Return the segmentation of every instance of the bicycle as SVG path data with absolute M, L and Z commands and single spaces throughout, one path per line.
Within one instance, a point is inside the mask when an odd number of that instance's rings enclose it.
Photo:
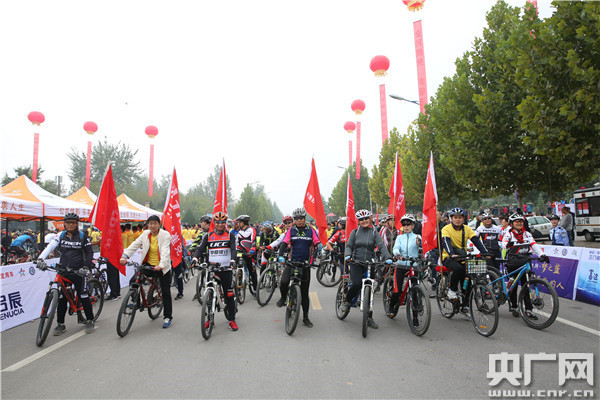
M 406 266 L 397 264 L 390 267 L 391 270 L 398 269 L 397 273 L 401 273 L 405 271 L 403 288 L 399 296 L 398 301 L 389 317 L 394 318 L 397 314 L 399 307 L 406 304 L 406 313 L 409 326 L 413 334 L 420 336 L 426 333 L 430 325 L 431 317 L 431 307 L 429 298 L 426 290 L 423 286 L 423 282 L 428 279 L 429 271 L 429 267 L 428 260 L 420 257 L 403 259 L 411 263 L 406 272 Z M 394 280 L 394 276 L 391 272 L 385 279 L 383 285 L 383 300 L 384 310 L 390 310 L 390 301 L 393 294 L 395 284 Z
M 109 262 L 108 258 L 102 257 L 97 257 L 99 259 L 93 260 L 93 264 L 91 272 L 93 277 L 99 281 L 103 289 L 103 293 L 107 293 L 108 286 L 107 275 L 107 269 L 106 267 Z M 100 268 L 103 264 L 106 268 Z
M 263 306 L 267 305 L 273 296 L 277 287 L 279 286 L 282 270 L 278 264 L 274 254 L 268 260 L 267 266 L 260 274 L 257 285 L 257 293 L 256 298 L 259 305 Z
M 442 316 L 449 319 L 461 311 L 461 306 L 466 298 L 469 285 L 471 285 L 471 290 L 468 298 L 469 310 L 469 318 L 473 324 L 476 331 L 481 335 L 487 337 L 493 335 L 497 328 L 499 316 L 498 305 L 496 298 L 488 286 L 489 280 L 488 270 L 485 259 L 480 258 L 474 255 L 466 255 L 468 256 L 454 258 L 458 261 L 465 261 L 465 269 L 466 273 L 465 280 L 458 285 L 458 298 L 454 300 L 447 299 L 447 291 L 449 288 L 451 270 L 444 266 L 439 266 L 435 268 L 439 272 L 438 278 L 436 298 Z
M 158 318 L 163 308 L 163 302 L 160 281 L 158 275 L 162 272 L 154 270 L 153 266 L 144 265 L 140 266 L 137 262 L 128 262 L 127 265 L 134 266 L 135 272 L 128 291 L 123 300 L 119 310 L 116 325 L 117 333 L 121 338 L 127 335 L 133 323 L 137 310 L 141 312 L 147 309 L 149 317 L 153 320 Z M 144 286 L 148 286 L 147 290 Z
M 339 265 L 338 259 L 339 257 L 339 252 L 336 250 L 332 251 L 327 251 L 321 258 L 320 263 L 317 269 L 316 273 L 316 277 L 320 284 L 326 287 L 332 287 L 338 285 L 342 278 L 342 274 L 341 271 L 338 275 Z
M 89 273 L 86 268 L 77 269 L 73 269 L 61 266 L 61 263 L 54 266 L 49 266 L 46 268 L 57 272 L 54 280 L 49 282 L 49 288 L 46 294 L 41 311 L 36 340 L 37 346 L 42 346 L 46 340 L 54 318 L 58 303 L 59 295 L 62 294 L 67 300 L 69 315 L 77 314 L 79 323 L 85 322 L 85 318 L 83 312 L 83 307 L 81 303 L 79 293 L 76 293 L 73 282 L 61 275 L 66 272 L 78 274 L 83 277 L 89 277 Z M 93 321 L 97 320 L 103 308 L 104 294 L 101 286 L 97 279 L 92 278 L 87 280 L 88 292 L 94 317 Z
M 206 275 L 206 271 L 198 266 L 196 266 L 192 261 L 190 269 L 194 270 L 197 268 L 201 268 L 196 278 L 195 288 L 196 292 L 194 299 L 196 299 L 201 306 L 203 303 L 203 297 L 206 287 L 206 281 L 207 283 Z
M 529 327 L 540 330 L 549 327 L 555 320 L 558 314 L 559 308 L 559 299 L 555 289 L 545 280 L 540 278 L 535 278 L 535 273 L 531 266 L 531 261 L 536 258 L 528 257 L 528 261 L 524 265 L 509 273 L 503 274 L 488 268 L 491 279 L 490 285 L 499 305 L 506 303 L 509 299 L 512 292 L 516 290 L 522 277 L 525 276 L 527 282 L 521 286 L 521 289 L 518 295 L 518 301 L 517 312 Z M 505 265 L 507 259 L 496 259 Z M 531 302 L 531 310 L 527 309 L 527 302 Z M 550 305 L 549 309 L 545 311 L 546 305 Z
M 352 261 L 353 264 L 368 267 L 362 279 L 362 289 L 350 302 L 353 307 L 358 307 L 362 312 L 362 336 L 366 338 L 368 325 L 368 319 L 373 308 L 373 300 L 375 276 L 373 269 L 382 267 L 383 263 L 371 261 L 370 262 Z M 336 295 L 336 316 L 341 320 L 345 319 L 350 310 L 344 311 L 341 308 L 342 304 L 347 301 L 346 297 L 348 290 L 352 284 L 348 274 L 344 274 Z
M 237 253 L 237 267 L 235 271 L 234 278 L 234 285 L 235 295 L 237 300 L 240 305 L 244 303 L 246 296 L 246 288 L 249 287 L 251 295 L 255 296 L 255 291 L 251 281 L 250 275 L 248 269 L 244 260 L 241 256 L 246 256 L 250 257 L 252 255 L 249 253 Z
M 291 266 L 290 283 L 285 303 L 285 329 L 287 334 L 291 336 L 294 332 L 297 326 L 302 301 L 301 286 L 301 282 L 306 280 L 302 278 L 306 268 L 310 269 L 311 265 L 306 262 L 300 262 L 286 261 L 285 264 Z
M 224 291 L 219 277 L 214 273 L 221 271 L 229 271 L 231 270 L 229 266 L 222 266 L 217 263 L 205 264 L 207 263 L 202 263 L 200 267 L 202 271 L 206 271 L 206 288 L 204 292 L 201 313 L 201 332 L 204 339 L 208 340 L 211 336 L 214 325 L 214 314 L 222 309 L 226 318 L 228 319 L 228 312 L 225 303 Z

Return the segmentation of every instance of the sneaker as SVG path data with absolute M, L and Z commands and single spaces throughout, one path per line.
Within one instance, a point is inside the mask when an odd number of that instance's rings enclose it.
M 309 328 L 312 328 L 313 327 L 313 323 L 310 321 L 308 317 L 304 317 L 303 320 L 304 327 L 305 326 Z
M 85 323 L 85 333 L 88 334 L 93 333 L 94 329 L 94 321 L 92 320 L 87 320 Z
M 343 302 L 340 307 L 340 311 L 343 312 L 348 312 L 350 310 L 351 304 L 350 302 Z
M 105 301 L 113 301 L 121 298 L 121 296 L 119 295 L 113 295 L 112 292 L 107 298 L 106 296 Z
M 178 293 L 175 298 L 175 300 L 178 300 L 183 298 L 184 296 L 182 293 Z
M 538 320 L 538 317 L 530 310 L 526 310 L 525 315 L 528 319 L 533 320 Z
M 276 306 L 280 308 L 284 306 L 285 304 L 285 299 L 283 298 L 279 298 L 281 299 L 277 301 Z
M 458 297 L 457 293 L 451 289 L 448 289 L 447 292 L 447 296 L 446 296 L 448 300 L 456 300 Z
M 514 317 L 519 317 L 519 313 L 517 308 L 515 307 L 509 307 L 509 311 L 511 312 Z
M 237 323 L 234 321 L 230 321 L 229 324 L 229 329 L 232 331 L 237 331 L 239 329 Z
M 172 318 L 165 318 L 164 320 L 163 327 L 164 329 L 169 328 L 172 324 Z
M 372 317 L 369 317 L 367 320 L 367 326 L 374 329 L 378 329 L 378 324 L 376 323 L 375 322 Z
M 54 331 L 53 330 L 53 335 L 55 336 L 59 336 L 63 334 L 66 330 L 66 328 L 64 324 L 58 324 Z
M 467 306 L 463 306 L 460 311 L 462 313 L 468 315 L 470 312 L 470 308 Z

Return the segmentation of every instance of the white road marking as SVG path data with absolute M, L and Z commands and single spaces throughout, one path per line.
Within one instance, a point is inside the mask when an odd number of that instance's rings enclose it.
M 2 370 L 1 372 L 13 372 L 54 351 L 75 340 L 86 334 L 84 329 L 83 330 L 65 339 L 60 342 L 55 344 L 28 357 L 23 360 L 16 363 Z M 97 324 L 95 328 L 98 328 Z
M 318 297 L 317 292 L 313 292 L 315 291 L 309 293 L 310 302 L 313 310 L 322 310 L 322 307 Z
M 557 316 L 556 321 L 561 322 L 568 325 L 584 331 L 595 335 L 600 337 L 600 331 L 593 329 L 577 323 L 558 317 Z M 543 312 L 539 312 L 539 313 L 549 318 L 550 314 Z

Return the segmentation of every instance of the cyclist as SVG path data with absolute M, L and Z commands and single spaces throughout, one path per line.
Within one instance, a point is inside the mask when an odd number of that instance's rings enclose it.
M 507 230 L 503 238 L 502 247 L 507 249 L 507 259 L 506 268 L 508 273 L 512 272 L 529 262 L 529 256 L 532 251 L 539 256 L 540 262 L 549 262 L 549 257 L 543 253 L 542 249 L 537 244 L 531 233 L 524 228 L 525 220 L 522 214 L 514 213 L 509 218 L 510 227 Z M 517 290 L 512 290 L 510 297 L 510 310 L 516 318 L 519 316 L 517 309 Z M 529 296 L 524 296 L 526 315 L 529 319 L 537 320 L 537 316 L 531 312 L 533 307 Z M 525 274 L 521 278 L 521 286 L 527 282 Z
M 320 244 L 320 240 L 315 230 L 306 224 L 306 211 L 302 208 L 296 208 L 292 214 L 294 226 L 286 232 L 279 250 L 279 254 L 278 261 L 281 263 L 286 262 L 284 256 L 290 247 L 289 256 L 293 262 L 309 262 L 313 259 L 314 251 L 314 247 Z M 313 328 L 313 323 L 308 319 L 309 306 L 310 268 L 305 268 L 303 274 L 301 284 L 301 291 L 303 315 L 303 324 L 309 328 Z M 281 276 L 280 288 L 281 298 L 277 303 L 277 307 L 283 307 L 287 295 L 291 273 L 291 266 L 286 265 Z
M 457 299 L 458 284 L 464 280 L 465 276 L 465 268 L 464 261 L 458 261 L 456 258 L 467 256 L 467 240 L 470 240 L 477 248 L 481 254 L 489 258 L 487 250 L 470 226 L 464 224 L 465 218 L 465 211 L 458 207 L 453 209 L 449 213 L 451 223 L 445 226 L 442 230 L 442 245 L 443 247 L 442 260 L 443 265 L 452 270 L 450 282 L 450 287 L 447 292 L 447 299 L 452 300 Z M 462 312 L 465 313 L 469 310 L 463 303 Z M 468 298 L 468 292 L 464 299 L 465 303 Z
M 229 265 L 234 269 L 236 254 L 236 236 L 232 231 L 228 232 L 226 228 L 227 216 L 224 212 L 217 212 L 213 215 L 214 225 L 214 231 L 211 231 L 204 235 L 201 242 L 194 253 L 193 263 L 197 263 L 207 252 L 208 258 L 208 262 L 225 266 Z M 227 317 L 229 321 L 229 329 L 233 331 L 238 331 L 238 326 L 235 320 L 236 310 L 233 283 L 233 273 L 232 269 L 226 269 L 228 270 L 215 272 L 215 275 L 220 279 L 223 289 L 226 293 L 225 301 L 227 309 Z M 206 327 L 207 329 L 211 321 L 206 321 Z
M 29 258 L 27 249 L 35 250 L 37 254 L 37 247 L 34 242 L 32 236 L 28 234 L 23 234 L 16 237 L 10 244 L 9 248 L 9 252 L 16 254 L 19 257 L 23 257 L 23 260 L 18 262 L 26 262 Z M 31 256 L 35 257 L 35 253 Z
M 147 224 L 149 229 L 144 231 L 130 246 L 124 249 L 123 254 L 120 261 L 122 265 L 126 265 L 126 260 L 134 254 L 138 249 L 142 248 L 141 257 L 143 265 L 152 266 L 160 280 L 160 284 L 164 308 L 163 314 L 164 318 L 163 328 L 169 328 L 172 324 L 172 300 L 170 288 L 172 277 L 170 252 L 171 234 L 162 228 L 159 217 L 155 215 L 151 215 L 147 220 Z
M 256 250 L 256 242 L 257 234 L 255 228 L 249 225 L 250 216 L 246 215 L 240 215 L 237 219 L 239 226 L 236 237 L 237 243 L 237 251 L 243 253 L 242 258 L 250 274 L 252 287 L 256 293 L 257 279 L 257 274 L 254 261 Z
M 394 215 L 391 214 L 386 217 L 384 221 L 384 225 L 379 233 L 382 238 L 385 245 L 389 252 L 391 252 L 397 237 L 398 233 L 396 229 L 394 224 L 395 220 Z
M 549 234 L 552 241 L 552 245 L 561 246 L 569 246 L 569 240 L 568 233 L 560 224 L 559 226 L 560 217 L 554 214 L 551 214 L 547 216 L 552 225 Z
M 267 266 L 268 260 L 265 255 L 265 251 L 269 252 L 270 249 L 267 249 L 267 246 L 269 246 L 279 238 L 280 234 L 277 233 L 272 222 L 268 221 L 263 223 L 261 232 L 258 241 L 260 245 L 261 255 L 261 266 Z
M 326 244 L 326 249 L 333 252 L 334 244 L 337 248 L 337 255 L 340 271 L 343 271 L 343 261 L 345 248 L 346 238 L 345 230 L 346 228 L 346 218 L 342 217 L 337 221 L 338 230 L 331 236 Z M 334 274 L 332 280 L 335 280 L 335 269 Z
M 375 259 L 375 247 L 379 248 L 381 253 L 387 264 L 392 264 L 391 256 L 381 237 L 372 224 L 372 213 L 368 210 L 363 209 L 356 212 L 356 218 L 358 219 L 359 227 L 351 232 L 346 243 L 345 252 L 345 260 L 349 261 L 350 267 L 350 276 L 352 284 L 348 290 L 346 300 L 340 307 L 343 312 L 348 312 L 351 306 L 350 302 L 358 293 L 362 287 L 362 279 L 367 267 L 354 263 L 356 261 L 366 262 Z M 371 311 L 366 325 L 377 330 L 378 326 L 373 320 Z
M 46 267 L 43 260 L 55 249 L 59 248 L 61 254 L 60 263 L 63 267 L 76 270 L 92 267 L 93 252 L 91 243 L 87 233 L 78 229 L 79 217 L 76 213 L 67 213 L 64 217 L 64 225 L 66 230 L 54 238 L 38 258 L 38 267 L 44 271 Z M 85 324 L 85 332 L 89 334 L 94 331 L 93 312 L 88 291 L 87 278 L 76 273 L 70 272 L 61 272 L 61 276 L 67 279 L 73 283 L 80 298 L 86 319 Z M 59 299 L 57 309 L 57 326 L 52 334 L 57 337 L 66 331 L 65 323 L 65 317 L 67 310 L 67 300 L 61 292 Z
M 405 214 L 401 219 L 403 234 L 397 236 L 393 248 L 393 254 L 395 258 L 399 260 L 398 265 L 404 266 L 407 271 L 412 264 L 404 258 L 416 258 L 420 256 L 422 252 L 421 246 L 422 244 L 421 236 L 414 233 L 413 230 L 417 219 L 411 214 Z M 396 268 L 394 270 L 394 288 L 390 299 L 389 310 L 386 310 L 387 316 L 391 318 L 395 317 L 395 308 L 402 290 L 404 277 L 406 272 L 400 271 Z M 418 324 L 418 320 L 415 314 L 414 321 Z
M 190 255 L 193 255 L 197 247 L 201 242 L 202 241 L 202 237 L 208 232 L 212 219 L 210 216 L 206 215 L 200 218 L 200 229 L 197 235 L 193 242 L 188 251 Z
M 493 258 L 487 260 L 487 265 L 498 269 L 499 265 L 498 264 L 497 258 L 501 258 L 500 238 L 502 234 L 502 228 L 494 224 L 493 223 L 492 215 L 485 213 L 481 217 L 482 219 L 481 224 L 475 231 L 476 235 L 481 239 L 484 245 Z

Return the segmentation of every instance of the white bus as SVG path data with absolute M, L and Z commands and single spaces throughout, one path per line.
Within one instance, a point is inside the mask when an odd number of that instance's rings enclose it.
M 575 210 L 576 218 L 576 226 L 575 231 L 577 236 L 585 236 L 586 241 L 593 241 L 598 237 L 600 237 L 600 187 L 588 188 L 574 191 Z

